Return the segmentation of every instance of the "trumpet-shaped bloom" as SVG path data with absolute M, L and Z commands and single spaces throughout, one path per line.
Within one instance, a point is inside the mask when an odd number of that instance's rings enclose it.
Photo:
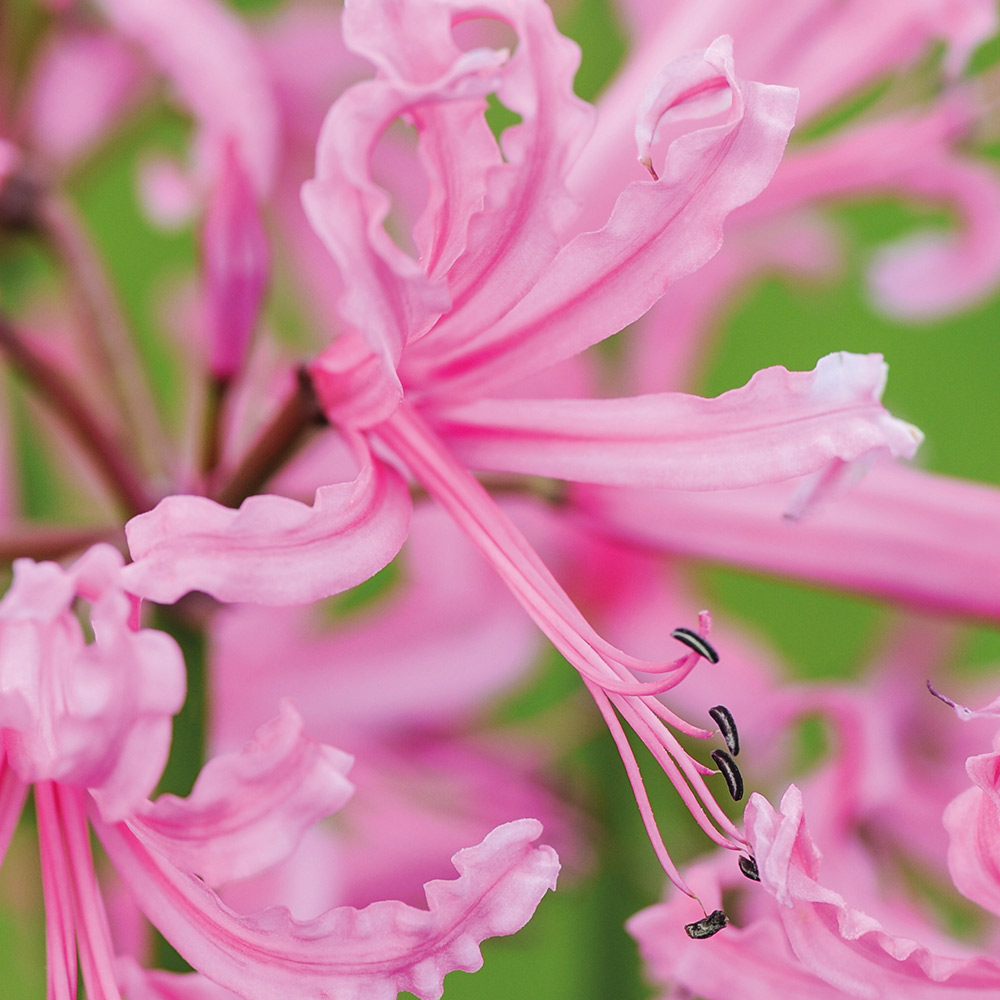
M 702 264 L 718 249 L 724 217 L 759 193 L 777 165 L 796 108 L 794 92 L 737 78 L 728 39 L 668 66 L 652 83 L 635 133 L 643 153 L 665 124 L 721 115 L 722 121 L 675 137 L 656 180 L 638 178 L 625 186 L 602 229 L 571 236 L 574 207 L 564 183 L 589 124 L 588 110 L 571 92 L 576 49 L 554 31 L 547 7 L 533 0 L 499 0 L 486 6 L 448 0 L 433 4 L 357 3 L 344 10 L 345 40 L 378 67 L 377 78 L 349 89 L 330 111 L 320 135 L 316 176 L 303 191 L 307 212 L 339 267 L 345 286 L 338 307 L 345 331 L 309 368 L 318 397 L 330 421 L 390 455 L 442 505 L 487 558 L 537 624 L 582 675 L 617 741 L 660 860 L 673 878 L 682 883 L 660 839 L 617 713 L 642 737 L 711 838 L 736 850 L 744 841 L 703 783 L 710 769 L 683 751 L 669 726 L 699 737 L 711 732 L 680 720 L 653 696 L 677 684 L 695 666 L 697 652 L 661 663 L 636 659 L 608 644 L 584 619 L 517 528 L 473 477 L 468 466 L 595 481 L 715 490 L 815 473 L 818 494 L 857 460 L 877 452 L 911 456 L 920 433 L 885 414 L 879 401 L 886 370 L 880 358 L 839 354 L 823 360 L 811 374 L 764 371 L 746 387 L 712 401 L 670 395 L 624 400 L 509 400 L 496 395 L 603 339 L 641 315 L 675 280 Z M 320 598 L 355 582 L 336 555 L 340 547 L 364 552 L 363 527 L 384 561 L 378 528 L 407 504 L 389 495 L 384 506 L 360 499 L 377 517 L 338 525 L 317 512 L 306 518 L 317 530 L 306 547 L 282 524 L 280 498 L 252 498 L 236 515 L 191 498 L 171 497 L 127 526 L 134 563 L 126 572 L 130 587 L 152 599 L 170 600 L 198 588 L 222 599 L 294 604 Z M 372 178 L 372 150 L 399 116 L 416 125 L 419 162 L 428 180 L 428 203 L 412 229 L 417 260 L 394 243 L 386 229 L 391 200 Z M 515 52 L 457 46 L 451 28 L 466 18 L 488 14 L 516 30 Z M 522 118 L 496 144 L 482 115 L 490 91 Z M 236 581 L 236 552 L 246 568 Z M 657 677 L 640 681 L 634 669 Z

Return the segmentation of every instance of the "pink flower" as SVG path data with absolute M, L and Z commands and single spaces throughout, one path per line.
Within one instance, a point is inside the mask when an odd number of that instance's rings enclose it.
M 531 846 L 542 830 L 536 820 L 521 820 L 494 829 L 481 844 L 456 854 L 457 880 L 427 884 L 428 911 L 385 900 L 360 912 L 343 906 L 301 924 L 279 909 L 243 917 L 225 906 L 210 886 L 256 874 L 287 857 L 316 820 L 343 807 L 354 789 L 345 777 L 351 757 L 305 737 L 298 714 L 288 704 L 239 752 L 219 756 L 206 765 L 187 800 L 166 795 L 151 803 L 147 797 L 159 778 L 169 747 L 172 718 L 185 694 L 181 651 L 166 634 L 132 628 L 136 604 L 119 587 L 122 556 L 109 546 L 97 546 L 67 571 L 52 563 L 16 562 L 14 586 L 0 604 L 0 848 L 5 853 L 30 785 L 35 788 L 46 913 L 49 989 L 51 997 L 75 997 L 78 954 L 88 996 L 118 997 L 116 962 L 88 842 L 88 820 L 138 903 L 173 944 L 203 975 L 246 998 L 271 997 L 280 992 L 321 999 L 334 990 L 387 998 L 406 988 L 425 998 L 440 997 L 443 974 L 454 968 L 475 969 L 482 963 L 477 944 L 485 937 L 517 931 L 555 880 L 559 865 L 551 848 Z M 88 601 L 94 640 L 88 644 L 73 606 Z
M 306 209 L 345 277 L 339 309 L 346 331 L 309 368 L 327 418 L 351 436 L 361 434 L 374 454 L 391 456 L 454 517 L 554 644 L 582 674 L 618 744 L 659 857 L 671 877 L 682 883 L 660 839 L 617 711 L 648 745 L 709 837 L 734 850 L 744 842 L 703 783 L 708 769 L 682 750 L 669 726 L 699 737 L 711 732 L 678 719 L 653 696 L 677 684 L 698 660 L 694 652 L 669 662 L 640 661 L 611 646 L 589 626 L 521 534 L 468 471 L 469 466 L 598 482 L 706 489 L 751 485 L 815 472 L 820 493 L 854 461 L 873 453 L 912 454 L 920 434 L 886 414 L 878 401 L 886 373 L 880 358 L 841 354 L 822 360 L 813 373 L 762 372 L 746 387 L 712 401 L 669 395 L 620 400 L 496 399 L 498 393 L 603 339 L 641 315 L 677 278 L 701 265 L 718 248 L 723 218 L 761 191 L 779 159 L 794 112 L 794 93 L 737 79 L 727 39 L 668 67 L 654 83 L 636 132 L 645 145 L 669 121 L 726 112 L 724 123 L 683 134 L 671 146 L 661 178 L 628 183 L 602 230 L 572 236 L 573 207 L 563 181 L 581 147 L 589 112 L 570 90 L 577 51 L 554 31 L 547 8 L 533 0 L 497 0 L 489 12 L 518 32 L 517 52 L 457 48 L 451 26 L 484 10 L 458 0 L 433 5 L 361 3 L 345 9 L 346 43 L 379 67 L 377 78 L 349 89 L 330 111 L 320 137 L 316 178 L 304 190 Z M 360 476 L 351 495 L 309 510 L 277 497 L 252 497 L 237 514 L 196 498 L 171 497 L 127 526 L 134 564 L 125 571 L 130 588 L 154 600 L 169 601 L 194 588 L 228 601 L 299 604 L 339 591 L 386 561 L 408 504 L 398 491 L 395 474 L 373 456 L 364 460 L 388 489 L 378 501 Z M 371 177 L 372 150 L 387 127 L 401 115 L 416 123 L 430 200 L 412 230 L 420 261 L 396 247 L 383 228 L 390 202 Z M 481 115 L 490 90 L 522 117 L 497 146 Z M 662 679 L 637 681 L 636 668 Z

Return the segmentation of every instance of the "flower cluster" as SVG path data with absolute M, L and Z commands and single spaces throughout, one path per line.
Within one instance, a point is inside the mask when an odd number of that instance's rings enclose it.
M 445 975 L 477 970 L 483 940 L 517 933 L 531 918 L 561 870 L 602 864 L 580 804 L 558 775 L 569 750 L 608 732 L 670 895 L 628 925 L 666 996 L 990 996 L 1000 990 L 1000 963 L 973 943 L 948 941 L 914 886 L 945 857 L 958 893 L 1000 914 L 1000 746 L 973 729 L 996 715 L 934 700 L 913 669 L 936 670 L 949 625 L 914 623 L 894 635 L 863 685 L 793 683 L 725 619 L 713 626 L 676 571 L 675 555 L 707 558 L 867 593 L 905 608 L 995 618 L 1000 493 L 912 468 L 923 434 L 881 404 L 888 368 L 880 353 L 826 353 L 808 371 L 773 365 L 713 398 L 691 389 L 722 303 L 761 273 L 833 274 L 844 255 L 828 209 L 839 202 L 889 194 L 921 206 L 942 206 L 955 218 L 938 229 L 879 250 L 868 274 L 873 302 L 904 319 L 941 316 L 990 294 L 1000 277 L 1000 175 L 969 151 L 990 110 L 966 69 L 998 26 L 986 0 L 812 0 L 778 16 L 757 0 L 622 0 L 628 57 L 592 106 L 574 92 L 579 46 L 558 30 L 560 16 L 587 20 L 588 0 L 289 0 L 267 16 L 242 18 L 222 0 L 46 0 L 10 17 L 20 56 L 0 69 L 0 243 L 12 277 L 0 311 L 0 355 L 16 377 L 2 397 L 0 516 L 11 587 L 0 602 L 0 854 L 8 870 L 24 856 L 18 822 L 33 795 L 45 917 L 47 997 L 389 999 L 442 997 Z M 774 791 L 791 778 L 783 741 L 816 716 L 828 724 L 834 750 L 774 805 L 752 792 L 741 823 L 729 806 L 753 783 Z M 141 241 L 105 267 L 88 184 L 113 191 L 108 233 L 135 221 Z M 660 785 L 701 831 L 701 850 L 720 849 L 686 869 L 667 830 Z M 565 691 L 556 704 L 509 721 L 544 658 Z M 153 322 L 130 302 L 135 261 L 161 303 Z M 166 246 L 183 277 L 168 285 L 154 259 Z M 868 93 L 863 112 L 837 118 L 844 101 Z

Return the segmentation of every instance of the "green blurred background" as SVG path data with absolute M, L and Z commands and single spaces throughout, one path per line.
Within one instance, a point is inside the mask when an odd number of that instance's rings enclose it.
M 1000 451 L 997 447 L 997 325 L 1000 297 L 946 322 L 899 326 L 874 313 L 865 299 L 862 276 L 869 249 L 914 226 L 916 211 L 888 200 L 835 211 L 852 247 L 845 275 L 837 282 L 810 286 L 778 279 L 763 280 L 731 304 L 712 343 L 712 360 L 698 390 L 711 395 L 742 384 L 759 368 L 774 364 L 809 370 L 823 354 L 838 350 L 884 353 L 891 366 L 885 403 L 893 413 L 918 425 L 927 436 L 919 462 L 933 471 L 1000 484 Z M 562 779 L 585 803 L 595 822 L 597 862 L 591 875 L 568 880 L 542 903 L 534 920 L 515 937 L 485 942 L 485 968 L 473 976 L 455 973 L 446 980 L 446 1000 L 496 1000 L 524 995 L 555 1000 L 630 1000 L 648 995 L 631 940 L 621 925 L 630 914 L 660 898 L 664 881 L 644 836 L 613 745 L 602 732 L 570 756 Z M 185 122 L 166 112 L 154 121 L 135 121 L 73 181 L 73 191 L 105 255 L 130 316 L 160 377 L 159 388 L 168 407 L 175 364 L 168 353 L 158 353 L 156 301 L 163 280 L 189 271 L 194 255 L 193 234 L 164 235 L 145 224 L 134 200 L 136 158 L 147 143 L 183 148 Z M 790 671 L 801 677 L 850 676 L 896 613 L 871 601 L 723 569 L 691 566 L 687 569 L 714 615 L 738 620 L 765 638 L 783 655 Z M 27 820 L 0 875 L 0 995 L 23 998 L 44 996 L 43 928 L 34 834 Z M 624 34 L 606 0 L 581 0 L 560 16 L 561 27 L 581 44 L 584 57 L 577 90 L 593 99 L 625 54 Z M 29 446 L 30 431 L 22 408 L 19 426 L 26 506 L 38 518 L 57 515 L 66 499 L 56 470 Z M 11 310 L 49 278 L 40 255 L 21 242 L 0 254 L 0 301 Z M 994 630 L 966 623 L 955 655 L 958 669 L 990 671 L 1000 659 L 1000 638 Z M 529 714 L 559 697 L 576 679 L 552 662 L 535 689 L 517 696 L 511 714 Z M 32 0 L 3 0 L 10 38 L 25 46 L 39 15 Z M 698 846 L 685 815 L 664 823 L 671 845 Z M 245 0 L 235 5 L 251 14 L 277 7 L 271 0 Z M 665 796 L 658 806 L 666 816 L 673 806 Z M 995 53 L 987 51 L 978 62 L 993 62 Z

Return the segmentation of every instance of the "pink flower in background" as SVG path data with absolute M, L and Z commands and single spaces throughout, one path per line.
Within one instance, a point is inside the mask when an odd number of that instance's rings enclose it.
M 203 770 L 187 800 L 168 795 L 151 802 L 146 798 L 159 778 L 169 749 L 171 720 L 185 694 L 183 663 L 178 646 L 162 632 L 133 629 L 134 603 L 118 586 L 122 560 L 116 549 L 96 546 L 66 572 L 53 563 L 17 562 L 13 587 L 0 604 L 2 771 L 0 775 L 0 839 L 5 853 L 29 786 L 35 788 L 46 912 L 49 989 L 52 997 L 75 997 L 78 955 L 89 996 L 118 997 L 115 956 L 88 843 L 89 821 L 117 870 L 151 920 L 200 973 L 248 998 L 274 996 L 277 989 L 320 1000 L 333 988 L 387 998 L 406 988 L 425 998 L 440 997 L 442 976 L 453 968 L 475 969 L 481 962 L 477 944 L 485 937 L 517 931 L 555 880 L 559 865 L 551 848 L 531 846 L 542 830 L 536 820 L 520 820 L 496 828 L 478 845 L 454 855 L 459 879 L 427 884 L 428 911 L 385 900 L 359 912 L 344 906 L 300 924 L 280 909 L 243 917 L 225 906 L 209 887 L 253 875 L 288 857 L 314 822 L 344 806 L 354 789 L 345 776 L 352 758 L 304 736 L 299 716 L 289 704 L 240 751 L 216 757 Z M 71 607 L 78 600 L 90 603 L 94 642 L 88 643 Z

